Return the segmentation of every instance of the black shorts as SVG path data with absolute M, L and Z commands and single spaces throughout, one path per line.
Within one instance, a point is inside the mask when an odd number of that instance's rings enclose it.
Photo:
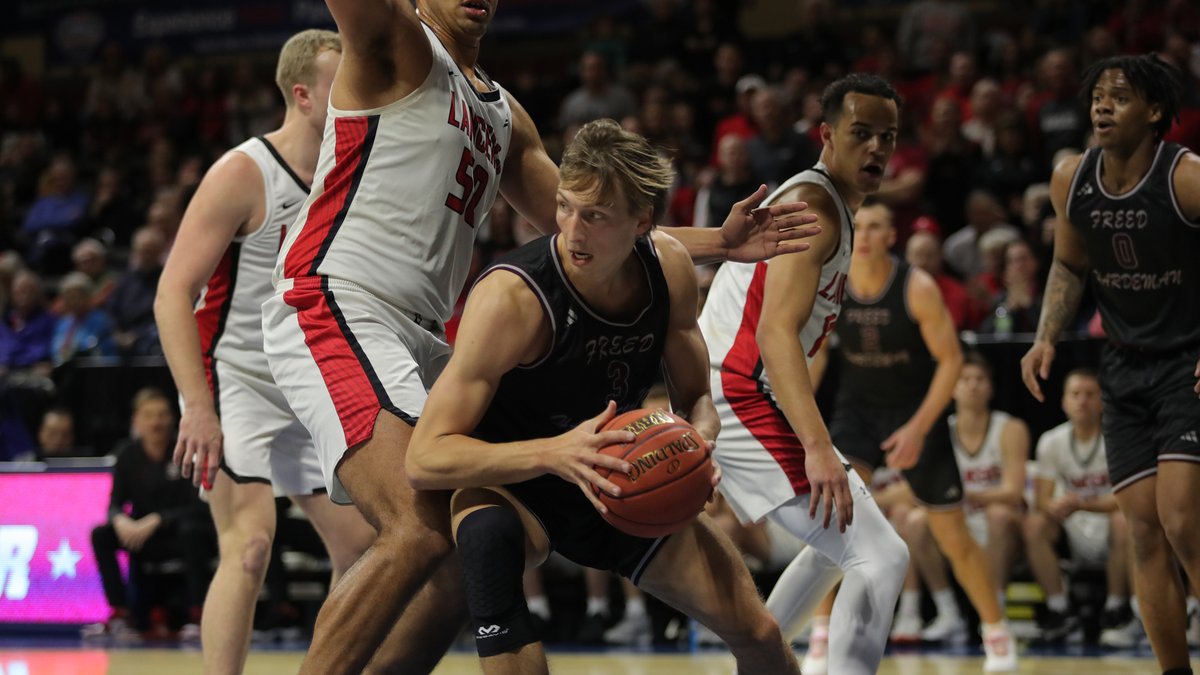
M 850 459 L 873 470 L 884 464 L 886 455 L 879 445 L 897 429 L 909 421 L 916 410 L 908 409 L 869 408 L 848 404 L 839 404 L 830 427 L 831 437 L 836 448 Z M 960 505 L 963 498 L 963 487 L 952 444 L 946 411 L 936 422 L 926 438 L 925 446 L 916 465 L 902 472 L 918 501 L 928 507 L 943 508 Z
M 649 539 L 632 536 L 617 529 L 604 520 L 591 503 L 581 492 L 578 486 L 551 475 L 546 475 L 524 482 L 504 486 L 538 518 L 546 531 L 551 549 L 558 552 L 569 560 L 585 567 L 616 572 L 636 583 L 667 538 Z
M 1115 491 L 1156 473 L 1159 461 L 1200 461 L 1200 400 L 1194 390 L 1196 379 L 1194 374 L 1200 352 L 1200 345 L 1169 352 L 1149 352 L 1110 345 L 1104 349 L 1101 377 L 1102 398 L 1104 413 L 1102 425 L 1110 480 Z

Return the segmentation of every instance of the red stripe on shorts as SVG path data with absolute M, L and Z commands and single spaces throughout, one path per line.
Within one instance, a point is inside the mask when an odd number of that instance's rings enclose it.
M 767 264 L 760 261 L 756 266 L 747 294 L 742 320 L 732 346 L 722 363 L 721 373 L 723 394 L 738 419 L 772 457 L 784 472 L 797 495 L 807 494 L 811 490 L 805 469 L 805 451 L 785 417 L 766 393 L 760 380 L 763 366 L 756 336 L 762 310 Z
M 360 444 L 371 437 L 381 405 L 371 379 L 336 318 L 324 290 L 315 284 L 300 284 L 284 293 L 283 298 L 288 305 L 296 309 L 298 321 L 311 354 L 320 371 L 343 428 L 347 448 Z

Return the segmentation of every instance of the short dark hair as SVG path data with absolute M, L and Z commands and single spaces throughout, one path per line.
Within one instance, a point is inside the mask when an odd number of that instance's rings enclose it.
M 989 380 L 993 380 L 993 371 L 991 365 L 984 355 L 977 351 L 967 351 L 963 357 L 963 367 L 970 366 L 974 366 L 979 368 L 984 371 Z
M 847 94 L 856 93 L 885 98 L 895 101 L 898 107 L 902 105 L 902 99 L 893 86 L 884 79 L 876 75 L 864 73 L 852 73 L 833 82 L 824 89 L 821 98 L 822 111 L 825 121 L 831 125 L 835 124 L 843 111 L 844 100 Z
M 1087 105 L 1091 105 L 1092 93 L 1105 70 L 1121 70 L 1133 89 L 1151 105 L 1158 105 L 1162 113 L 1161 119 L 1153 125 L 1155 138 L 1160 140 L 1170 129 L 1172 124 L 1178 117 L 1183 94 L 1182 75 L 1179 69 L 1152 53 L 1138 56 L 1117 56 L 1103 59 L 1093 64 L 1085 71 L 1080 96 Z
M 1095 369 L 1087 367 L 1079 367 L 1069 371 L 1063 381 L 1065 387 L 1065 383 L 1073 377 L 1079 377 L 1092 379 L 1094 381 L 1099 382 L 1099 377 L 1097 372 Z

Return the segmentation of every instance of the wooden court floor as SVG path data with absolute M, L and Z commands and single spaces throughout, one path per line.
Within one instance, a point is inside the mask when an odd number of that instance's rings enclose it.
M 9 649 L 0 649 L 0 675 L 200 675 L 202 671 L 199 651 L 174 649 Z M 592 653 L 551 654 L 551 671 L 556 675 L 729 675 L 733 669 L 733 659 L 725 652 L 705 652 L 694 654 L 647 654 L 608 652 Z M 1152 658 L 1106 657 L 1091 658 L 1045 657 L 1024 657 L 1019 672 L 1052 675 L 1116 675 L 1158 673 Z M 886 657 L 879 675 L 979 675 L 982 671 L 982 658 L 939 655 L 898 655 Z M 296 672 L 303 654 L 296 651 L 256 651 L 251 653 L 245 673 L 249 675 L 271 675 Z M 477 675 L 480 671 L 474 654 L 457 653 L 449 655 L 435 671 L 435 675 Z

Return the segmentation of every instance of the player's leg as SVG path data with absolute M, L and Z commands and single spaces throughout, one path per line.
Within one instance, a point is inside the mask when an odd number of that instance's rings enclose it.
M 1124 515 L 1118 510 L 1109 515 L 1109 535 L 1108 539 L 1109 551 L 1106 563 L 1106 576 L 1108 593 L 1109 597 L 1129 598 L 1132 590 L 1129 583 L 1130 577 L 1131 542 L 1128 524 Z
M 704 514 L 683 530 L 666 540 L 637 582 L 642 589 L 701 622 L 724 640 L 736 658 L 739 673 L 799 674 L 799 669 L 794 656 L 784 643 L 777 623 L 761 602 L 749 572 L 733 545 Z
M 962 587 L 984 623 L 991 624 L 999 623 L 1002 619 L 997 590 L 992 577 L 991 567 L 983 550 L 970 533 L 961 507 L 948 510 L 934 510 L 929 512 L 928 519 L 930 530 L 939 548 L 949 561 L 954 575 Z
M 409 604 L 400 618 L 379 647 L 364 673 L 371 675 L 393 674 L 398 675 L 424 675 L 432 672 L 447 651 L 469 618 L 463 586 L 463 579 L 457 555 L 453 554 L 445 559 L 441 566 Z
M 491 491 L 477 489 L 460 491 L 454 503 L 453 529 L 462 570 L 466 599 L 475 633 L 475 640 L 482 670 L 488 675 L 510 674 L 515 675 L 549 673 L 545 654 L 523 594 L 522 579 L 527 565 L 539 565 L 549 547 L 547 535 L 527 508 L 519 502 Z
M 292 499 L 308 517 L 325 546 L 332 565 L 331 588 L 336 586 L 341 577 L 370 546 L 376 535 L 375 531 L 354 506 L 334 504 L 324 492 L 315 494 L 293 495 Z
M 1156 492 L 1159 477 L 1151 475 L 1121 487 L 1115 494 L 1129 525 L 1132 545 L 1135 585 L 1141 617 L 1160 666 L 1163 670 L 1188 667 L 1188 651 L 1185 634 L 1186 610 L 1184 589 L 1174 554 L 1160 518 Z M 1178 508 L 1172 504 L 1169 509 Z
M 924 508 L 917 507 L 909 513 L 905 523 L 903 533 L 909 547 L 913 568 L 924 582 L 935 605 L 936 617 L 925 629 L 919 629 L 919 638 L 934 641 L 963 642 L 966 637 L 966 624 L 961 614 L 956 596 L 947 576 L 946 562 L 929 528 L 929 512 Z
M 380 410 L 371 439 L 346 453 L 337 469 L 338 478 L 356 507 L 378 534 L 373 543 L 333 587 L 317 618 L 312 645 L 302 667 L 301 673 L 361 673 L 407 605 L 451 551 L 448 516 L 449 494 L 442 492 L 419 492 L 412 489 L 404 476 L 404 454 L 412 434 L 412 426 L 389 412 Z
M 1012 567 L 1020 552 L 1021 530 L 1021 515 L 1016 507 L 1006 504 L 993 503 L 987 506 L 985 514 L 988 525 L 986 553 L 991 565 L 995 587 L 1002 596 L 1007 585 Z
M 809 495 L 798 497 L 772 512 L 769 517 L 809 545 L 785 571 L 768 601 L 769 607 L 778 598 L 806 598 L 827 588 L 831 578 L 828 567 L 835 564 L 844 574 L 831 616 L 828 672 L 841 674 L 874 673 L 879 666 L 888 637 L 896 604 L 908 566 L 908 548 L 875 504 L 861 478 L 855 473 L 850 474 L 850 487 L 855 503 L 855 519 L 843 534 L 834 525 L 827 529 L 809 517 Z
M 1051 613 L 1062 615 L 1067 611 L 1067 600 L 1056 546 L 1062 534 L 1062 525 L 1041 511 L 1033 511 L 1025 517 L 1023 525 L 1023 535 L 1028 561 L 1034 577 L 1043 590 L 1047 600 L 1047 608 Z M 1049 634 L 1048 638 L 1060 637 Z
M 264 481 L 236 483 L 224 469 L 218 473 L 208 499 L 218 538 L 219 562 L 206 596 L 201 621 L 202 652 L 206 673 L 239 673 L 244 666 L 249 647 L 256 605 L 265 575 L 276 524 L 276 514 L 272 486 Z

